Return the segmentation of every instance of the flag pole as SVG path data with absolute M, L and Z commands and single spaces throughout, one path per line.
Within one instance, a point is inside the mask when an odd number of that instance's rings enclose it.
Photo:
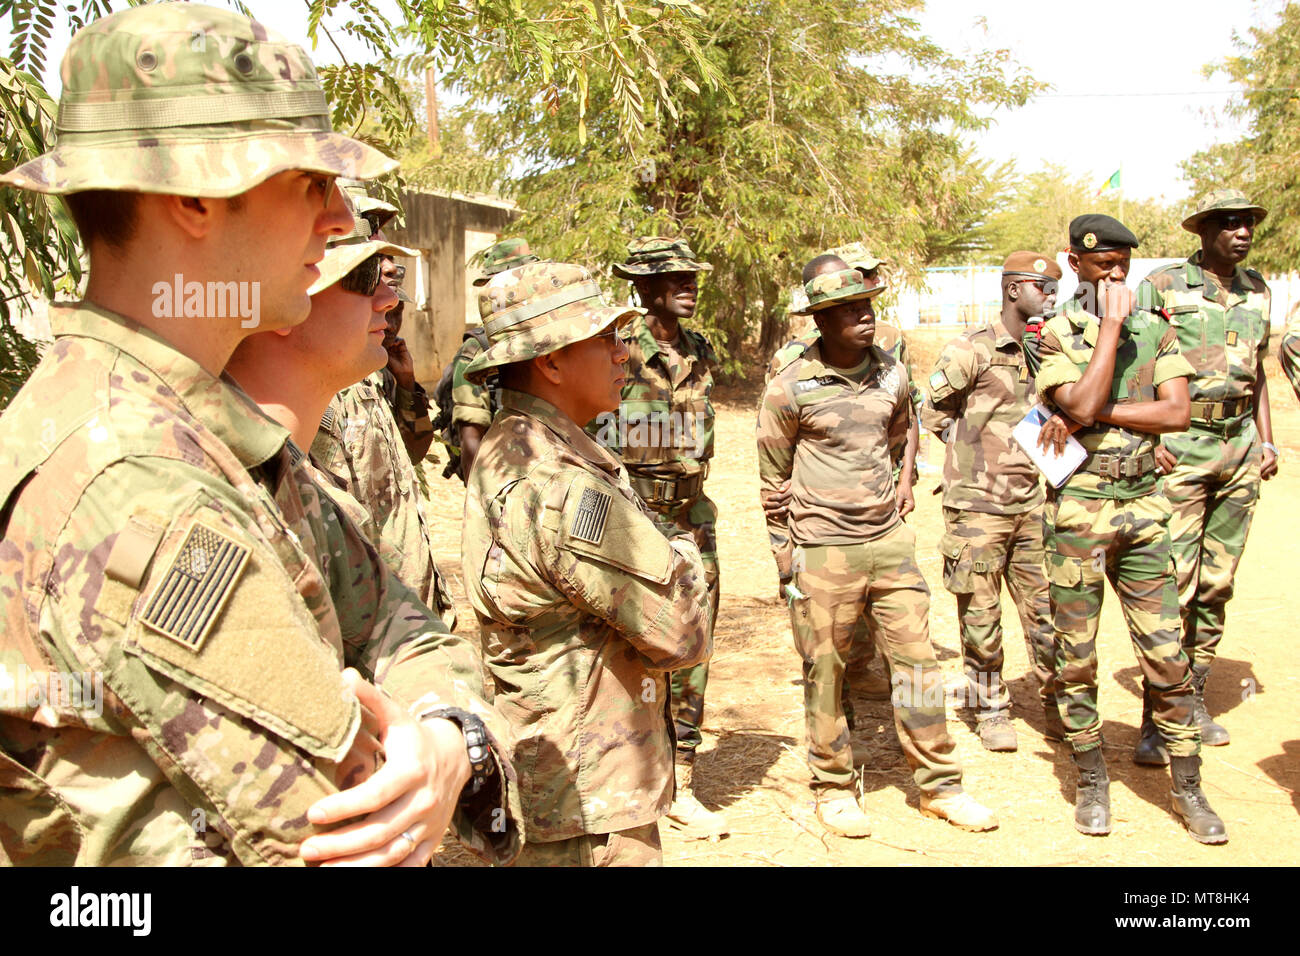
M 1119 218 L 1122 223 L 1124 220 L 1124 205 L 1122 169 L 1122 161 L 1119 170 Z

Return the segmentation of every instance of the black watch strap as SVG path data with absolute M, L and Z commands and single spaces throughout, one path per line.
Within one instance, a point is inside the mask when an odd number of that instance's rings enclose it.
M 426 715 L 430 718 L 444 718 L 457 724 L 461 730 L 466 742 L 466 750 L 471 769 L 471 777 L 464 789 L 470 796 L 479 793 L 487 784 L 496 771 L 496 765 L 485 725 L 480 718 L 462 709 L 456 708 L 446 708 Z

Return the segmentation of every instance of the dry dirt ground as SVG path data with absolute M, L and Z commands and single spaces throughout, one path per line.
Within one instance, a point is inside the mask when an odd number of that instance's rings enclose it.
M 732 834 L 719 842 L 690 841 L 662 826 L 665 865 L 809 866 L 814 865 L 1293 865 L 1300 854 L 1300 656 L 1290 642 L 1300 624 L 1297 576 L 1300 569 L 1300 407 L 1272 357 L 1268 360 L 1281 474 L 1265 485 L 1241 568 L 1220 658 L 1207 692 L 1210 709 L 1233 734 L 1230 746 L 1203 749 L 1205 791 L 1230 832 L 1227 846 L 1207 847 L 1192 842 L 1170 810 L 1168 771 L 1137 767 L 1131 760 L 1141 709 L 1138 667 L 1113 591 L 1107 590 L 1099 635 L 1100 697 L 1115 830 L 1107 838 L 1081 836 L 1072 828 L 1073 766 L 1064 747 L 1045 741 L 1018 619 L 1004 594 L 1005 676 L 1012 690 L 1020 751 L 991 754 L 980 747 L 968 712 L 949 702 L 949 728 L 957 742 L 967 790 L 998 813 L 1000 828 L 975 835 L 919 815 L 917 792 L 897 741 L 888 704 L 857 699 L 858 725 L 852 740 L 864 774 L 872 837 L 853 841 L 823 832 L 813 813 L 805 759 L 800 664 L 792 644 L 787 610 L 775 597 L 777 582 L 759 505 L 753 410 L 761 381 L 718 389 L 717 451 L 707 486 L 721 513 L 719 531 L 722 595 L 705 712 L 705 742 L 697 763 L 698 795 L 729 818 Z M 918 511 L 907 519 L 917 533 L 919 562 L 932 591 L 931 638 L 949 682 L 959 684 L 961 664 L 954 598 L 942 589 L 937 542 L 942 530 L 936 462 L 941 463 L 942 446 L 931 438 L 928 468 L 918 484 Z M 464 600 L 459 558 L 462 483 L 433 477 L 441 470 L 430 466 L 430 504 L 435 515 L 437 560 L 455 577 L 463 633 L 474 633 L 473 613 Z M 918 377 L 925 375 L 950 331 L 928 330 L 909 334 Z M 450 846 L 440 857 L 444 863 L 473 863 L 466 853 Z

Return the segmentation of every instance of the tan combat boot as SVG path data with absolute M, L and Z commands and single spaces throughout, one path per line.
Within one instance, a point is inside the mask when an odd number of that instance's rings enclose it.
M 729 833 L 729 826 L 724 815 L 705 808 L 694 795 L 692 787 L 694 753 L 684 754 L 679 752 L 676 759 L 677 788 L 675 798 L 666 815 L 667 824 L 692 839 L 717 839 Z
M 980 804 L 963 791 L 943 791 L 937 794 L 922 794 L 920 800 L 920 808 L 923 815 L 946 820 L 951 824 L 967 831 L 985 831 L 997 828 L 998 822 L 994 813 Z
M 854 838 L 868 837 L 871 831 L 869 820 L 861 808 L 856 788 L 826 788 L 817 790 L 816 816 L 826 829 L 837 835 Z

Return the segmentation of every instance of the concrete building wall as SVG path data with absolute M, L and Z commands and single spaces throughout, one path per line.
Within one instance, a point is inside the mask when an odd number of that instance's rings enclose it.
M 477 324 L 477 305 L 465 266 L 469 258 L 507 233 L 518 212 L 513 203 L 488 197 L 409 191 L 402 193 L 403 227 L 384 230 L 391 241 L 419 250 L 422 254 L 418 269 L 413 260 L 405 260 L 408 270 L 404 288 L 416 301 L 406 306 L 402 332 L 414 361 L 416 377 L 430 390 L 458 349 L 467 323 Z

